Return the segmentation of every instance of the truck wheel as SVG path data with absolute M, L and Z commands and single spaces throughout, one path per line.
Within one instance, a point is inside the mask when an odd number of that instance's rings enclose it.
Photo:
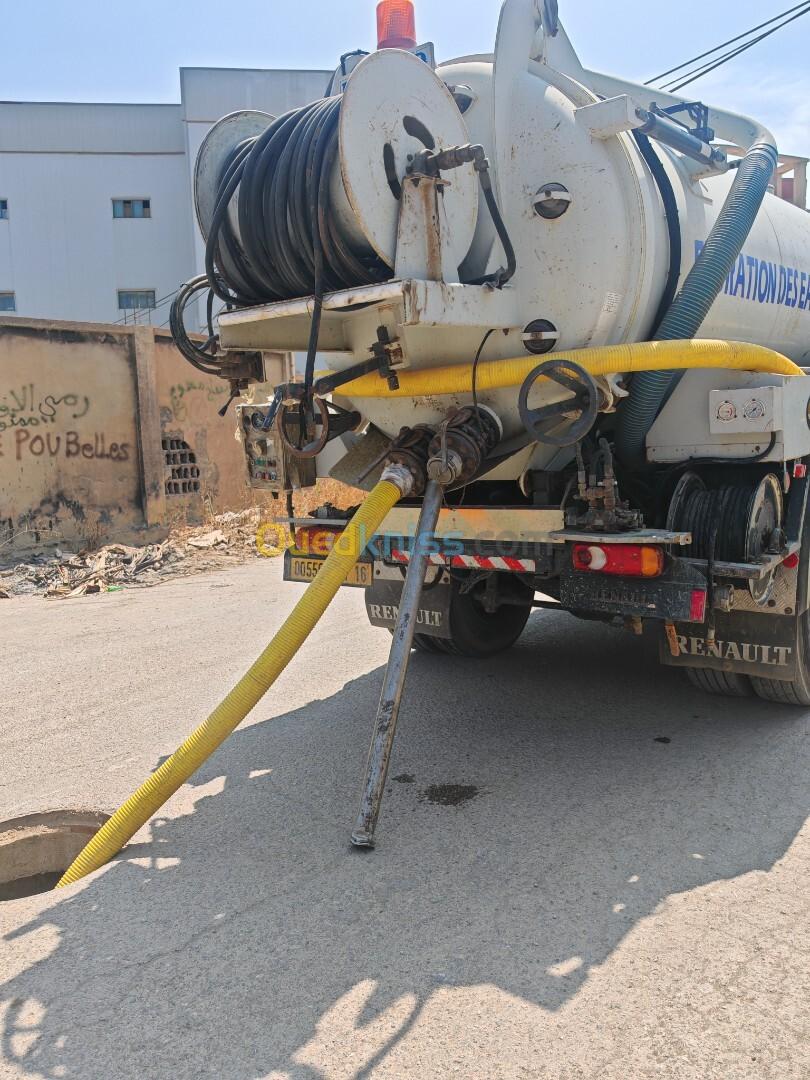
M 453 578 L 449 617 L 451 638 L 447 639 L 423 635 L 415 635 L 415 647 L 421 651 L 476 658 L 490 657 L 510 648 L 522 634 L 533 608 L 534 589 L 514 579 L 510 583 L 513 603 L 501 605 L 493 614 L 485 610 L 479 597 L 481 590 L 477 588 L 467 593 L 461 592 L 462 581 Z
M 686 674 L 688 679 L 693 686 L 707 693 L 715 695 L 739 698 L 745 698 L 753 696 L 752 680 L 747 676 L 742 674 L 701 668 L 686 668 Z
M 414 648 L 418 651 L 426 653 L 433 653 L 444 652 L 440 647 L 440 640 L 428 635 L 416 634 L 414 637 Z
M 796 620 L 797 679 L 790 681 L 773 680 L 752 676 L 751 681 L 756 694 L 762 699 L 776 703 L 793 706 L 810 706 L 810 651 L 807 644 L 810 639 L 810 614 L 806 613 Z

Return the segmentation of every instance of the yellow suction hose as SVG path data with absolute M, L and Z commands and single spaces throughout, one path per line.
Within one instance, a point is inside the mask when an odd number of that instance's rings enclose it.
M 106 864 L 211 755 L 256 706 L 303 645 L 355 565 L 366 546 L 403 493 L 396 484 L 383 479 L 373 490 L 349 524 L 318 574 L 270 644 L 249 671 L 203 724 L 197 728 L 175 752 L 115 813 L 80 853 L 57 884 L 57 889 L 72 884 Z
M 805 373 L 785 356 L 764 347 L 740 342 L 695 339 L 691 340 L 638 343 L 548 354 L 548 360 L 569 360 L 579 364 L 595 377 L 621 373 L 699 368 L 753 371 L 795 376 Z M 472 364 L 397 371 L 399 389 L 393 390 L 376 374 L 364 376 L 339 388 L 339 395 L 350 399 L 412 397 L 431 395 L 464 395 L 472 392 Z M 531 356 L 479 363 L 475 386 L 479 393 L 520 385 L 542 361 L 542 357 Z
M 357 562 L 366 545 L 403 493 L 396 484 L 383 479 L 366 499 L 316 577 L 266 650 L 212 714 L 146 782 L 123 804 L 81 852 L 58 883 L 57 888 L 72 884 L 106 864 L 229 736 L 259 702 L 305 642 Z M 796 376 L 805 373 L 787 358 L 764 347 L 736 342 L 705 340 L 690 340 L 632 344 L 556 353 L 550 358 L 577 362 L 594 376 L 644 371 L 701 368 L 754 371 Z M 424 395 L 460 395 L 472 393 L 472 365 L 466 364 L 398 372 L 399 389 L 393 391 L 376 375 L 365 376 L 341 387 L 339 395 L 351 398 L 416 397 Z M 479 392 L 518 386 L 541 361 L 537 356 L 480 363 L 475 381 Z

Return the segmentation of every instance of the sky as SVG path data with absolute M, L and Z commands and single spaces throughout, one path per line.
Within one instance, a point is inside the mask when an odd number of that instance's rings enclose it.
M 168 0 L 31 0 L 14 4 L 6 0 L 3 13 L 0 100 L 167 102 L 179 101 L 178 69 L 182 66 L 333 68 L 342 52 L 375 46 L 375 0 Z M 560 16 L 585 66 L 643 81 L 794 5 L 795 0 L 682 0 L 676 5 L 654 7 L 645 0 L 559 0 Z M 703 100 L 757 117 L 774 131 L 783 152 L 810 156 L 810 14 L 693 86 L 692 92 Z M 435 41 L 439 59 L 492 50 L 501 0 L 416 0 L 419 39 Z

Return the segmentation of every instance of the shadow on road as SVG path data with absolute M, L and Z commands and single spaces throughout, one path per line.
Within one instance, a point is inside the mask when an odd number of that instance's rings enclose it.
M 657 663 L 651 641 L 639 642 L 601 626 L 552 615 L 535 617 L 517 649 L 484 664 L 418 654 L 414 660 L 376 853 L 353 853 L 348 844 L 382 671 L 350 682 L 338 695 L 236 733 L 194 780 L 199 790 L 193 814 L 155 822 L 152 843 L 133 848 L 85 890 L 51 907 L 13 936 L 53 933 L 53 951 L 2 987 L 2 1054 L 25 1075 L 103 1080 L 196 1077 L 254 1080 L 275 1074 L 297 1080 L 324 1076 L 317 1063 L 327 1051 L 358 1063 L 340 1075 L 367 1076 L 418 1018 L 419 1010 L 439 987 L 491 984 L 551 1011 L 560 1008 L 663 897 L 771 866 L 783 856 L 806 818 L 806 716 L 761 703 L 706 698 Z M 477 788 L 478 795 L 456 806 L 435 805 L 424 793 L 444 783 Z M 302 655 L 298 668 L 317 696 L 317 673 Z

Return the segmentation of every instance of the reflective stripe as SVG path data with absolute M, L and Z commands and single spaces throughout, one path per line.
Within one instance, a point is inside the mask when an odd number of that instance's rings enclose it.
M 448 556 L 438 553 L 434 553 L 429 556 L 430 565 L 449 566 L 462 569 L 474 569 L 490 571 L 507 571 L 517 573 L 534 573 L 536 569 L 536 561 L 511 557 L 492 557 L 459 555 Z M 408 564 L 411 553 L 399 550 L 392 550 L 391 556 L 398 563 Z

